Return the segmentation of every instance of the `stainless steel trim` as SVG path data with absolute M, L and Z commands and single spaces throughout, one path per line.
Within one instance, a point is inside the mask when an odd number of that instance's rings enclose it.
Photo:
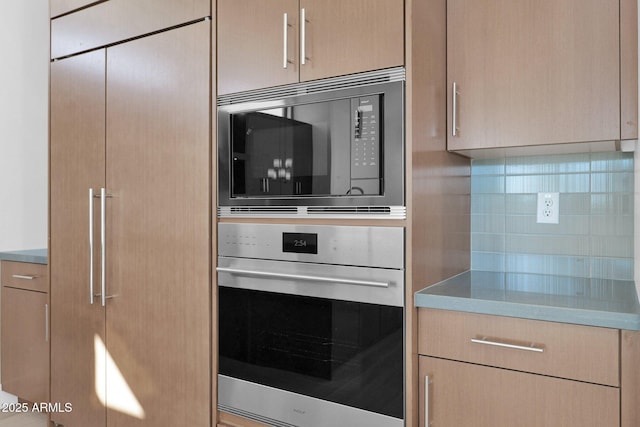
M 430 380 L 428 374 L 426 377 L 425 375 L 424 398 L 424 427 L 430 427 L 431 423 L 430 424 L 429 403 L 430 399 L 429 398 L 429 388 Z
M 48 304 L 45 304 L 45 342 L 48 342 L 49 340 L 49 309 Z
M 218 286 L 225 287 L 261 291 L 326 299 L 337 299 L 348 301 L 399 307 L 404 307 L 404 270 L 336 265 L 317 264 L 304 262 L 279 261 L 245 258 L 218 257 Z M 346 284 L 344 279 L 350 279 L 369 282 L 382 281 L 390 283 L 388 287 L 368 286 L 363 286 L 356 284 Z M 315 277 L 330 277 L 337 276 L 342 280 L 333 282 L 328 281 L 319 285 Z M 236 270 L 255 271 L 257 275 L 241 275 L 231 272 Z M 263 272 L 274 274 L 268 275 L 259 275 Z M 298 275 L 298 280 L 292 277 Z
M 311 217 L 337 219 L 355 219 L 359 218 L 376 219 L 397 219 L 401 220 L 406 219 L 406 207 L 402 206 L 219 206 L 217 209 L 217 215 L 221 218 L 235 218 L 239 217 L 248 218 L 290 218 Z
M 361 427 L 404 427 L 404 420 L 376 413 L 286 391 L 218 374 L 218 409 L 271 425 L 281 427 L 303 426 L 308 427 L 329 427 L 338 426 Z M 267 394 L 270 399 L 264 399 Z
M 453 81 L 452 90 L 452 136 L 455 137 L 457 136 L 457 97 L 458 93 L 457 88 L 457 83 Z
M 477 338 L 472 338 L 471 341 L 473 343 L 487 345 L 520 350 L 536 352 L 543 353 L 545 348 L 540 347 L 536 347 L 534 343 L 531 343 L 530 346 L 525 346 L 513 344 L 505 343 L 497 341 L 492 340 L 488 340 L 486 336 L 479 339 Z
M 25 275 L 13 274 L 12 277 L 18 279 L 31 280 L 33 280 L 38 277 L 37 276 L 29 275 Z
M 405 255 L 404 246 L 405 232 L 403 227 L 362 226 L 344 226 L 292 224 L 219 223 L 217 236 L 218 240 L 218 256 L 225 258 L 242 258 L 255 260 L 298 261 L 299 270 L 306 265 L 324 264 L 325 268 L 316 267 L 316 271 L 285 271 L 269 266 L 264 269 L 250 262 L 246 269 L 298 274 L 313 274 L 323 276 L 336 276 L 361 280 L 370 280 L 359 273 L 348 271 L 340 275 L 337 270 L 327 266 L 372 267 L 374 271 L 384 269 L 401 270 L 405 268 Z M 295 253 L 283 251 L 283 233 L 309 233 L 317 235 L 317 253 Z M 387 281 L 381 276 L 371 275 L 371 281 Z M 220 267 L 245 268 L 244 266 L 219 264 Z M 287 268 L 294 269 L 296 263 Z
M 283 22 L 284 20 L 283 27 L 283 68 L 287 70 L 288 62 L 287 54 L 288 42 L 288 14 L 284 12 L 283 17 Z
M 225 272 L 233 274 L 250 276 L 276 278 L 292 280 L 302 280 L 314 282 L 331 283 L 338 283 L 352 285 L 357 285 L 378 287 L 389 288 L 389 282 L 368 281 L 360 280 L 331 277 L 316 276 L 296 274 L 287 274 L 261 271 L 240 269 L 231 268 L 217 267 L 216 271 L 221 272 Z
M 300 30 L 301 36 L 300 47 L 301 51 L 300 56 L 301 65 L 306 65 L 306 13 L 305 8 L 301 8 L 301 17 Z
M 272 100 L 280 100 L 286 98 L 319 93 L 324 93 L 336 90 L 356 88 L 366 86 L 395 82 L 404 82 L 406 79 L 406 70 L 402 67 L 392 68 L 323 79 L 286 85 L 231 94 L 218 96 L 217 101 L 217 106 L 229 106 L 237 104 L 252 102 L 260 102 Z
M 101 194 L 100 192 L 101 202 L 101 213 L 100 217 L 101 221 L 100 225 L 101 247 L 101 295 L 100 293 L 101 300 L 101 304 L 104 308 L 106 305 L 106 200 L 107 194 L 105 188 L 101 188 Z
M 94 218 L 94 206 L 93 206 L 95 194 L 93 188 L 89 188 L 89 216 L 88 220 L 89 224 L 89 240 L 89 282 L 90 304 L 94 304 L 94 264 L 93 266 L 94 258 L 94 226 L 93 222 Z

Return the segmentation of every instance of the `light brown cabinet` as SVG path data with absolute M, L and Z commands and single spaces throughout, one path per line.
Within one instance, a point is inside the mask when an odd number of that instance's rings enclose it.
M 55 9 L 67 12 L 81 6 L 91 5 L 63 15 L 51 20 L 51 58 L 60 58 L 117 43 L 195 21 L 211 15 L 211 0 L 115 0 L 101 1 L 77 0 L 54 0 L 52 4 L 52 17 Z
M 224 94 L 343 75 L 403 65 L 404 61 L 404 9 L 402 0 L 274 0 L 267 2 L 259 2 L 248 0 L 218 0 L 218 93 Z
M 50 205 L 51 338 L 51 401 L 72 403 L 73 412 L 52 414 L 52 420 L 67 427 L 90 426 L 209 426 L 211 414 L 211 315 L 211 251 L 210 88 L 211 20 L 201 21 L 117 45 L 56 61 L 51 64 Z M 99 197 L 103 188 L 107 197 Z
M 1 316 L 2 330 L 1 363 L 3 391 L 9 392 L 27 401 L 40 404 L 49 401 L 49 303 L 47 269 L 47 265 L 27 263 L 3 261 L 0 267 L 2 274 Z
M 49 0 L 50 12 L 50 17 L 56 17 L 62 15 L 98 2 L 100 0 Z
M 447 0 L 447 27 L 448 149 L 458 151 L 474 149 L 518 147 L 538 145 L 618 140 L 638 137 L 637 101 L 628 100 L 628 93 L 637 94 L 637 51 L 627 48 L 637 37 L 637 19 L 620 21 L 621 16 L 636 16 L 636 0 L 607 1 L 593 0 L 546 0 L 542 1 L 474 0 Z
M 478 427 L 517 425 L 525 427 L 543 426 L 621 426 L 620 330 L 612 329 L 421 308 L 419 312 L 419 355 L 420 425 L 426 425 L 427 421 L 439 426 Z

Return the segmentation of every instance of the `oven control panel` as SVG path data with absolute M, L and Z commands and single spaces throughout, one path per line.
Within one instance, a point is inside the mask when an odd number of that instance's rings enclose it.
M 231 257 L 286 261 L 297 261 L 329 264 L 404 269 L 404 227 L 335 226 L 232 223 L 219 223 L 218 228 L 218 255 L 222 257 Z

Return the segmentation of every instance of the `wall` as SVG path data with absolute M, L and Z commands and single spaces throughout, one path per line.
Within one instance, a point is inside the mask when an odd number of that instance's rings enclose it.
M 634 164 L 633 153 L 613 152 L 474 160 L 472 167 L 472 269 L 498 271 L 538 273 L 630 280 L 634 279 Z M 537 192 L 560 192 L 560 211 L 559 224 L 537 224 L 536 219 Z
M 48 105 L 49 11 L 48 0 L 0 1 L 0 51 L 3 55 L 0 71 L 0 250 L 47 248 L 47 183 Z

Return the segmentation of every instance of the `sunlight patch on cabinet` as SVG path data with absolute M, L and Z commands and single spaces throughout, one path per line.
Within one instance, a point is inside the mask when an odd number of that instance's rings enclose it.
M 145 411 L 136 397 L 116 364 L 107 350 L 101 338 L 97 335 L 94 336 L 95 366 L 95 388 L 96 394 L 100 402 L 107 408 L 118 411 L 136 418 L 141 419 L 145 419 Z

